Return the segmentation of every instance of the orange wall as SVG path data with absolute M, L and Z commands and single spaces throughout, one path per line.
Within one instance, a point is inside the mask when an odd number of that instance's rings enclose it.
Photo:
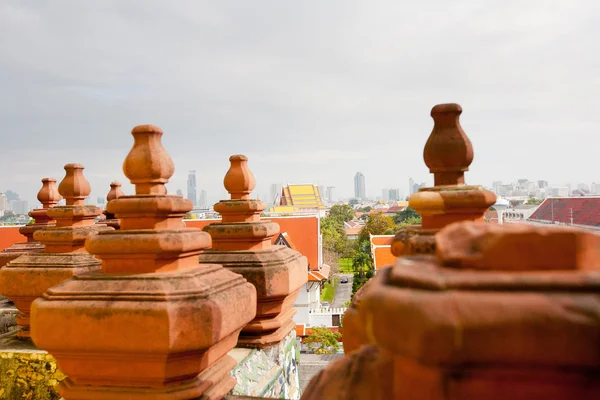
M 24 242 L 27 240 L 26 237 L 19 233 L 19 228 L 21 227 L 15 226 L 0 226 L 0 250 L 4 249 L 11 246 L 12 244 L 20 242 Z
M 287 232 L 296 248 L 300 253 L 307 257 L 312 269 L 318 269 L 318 228 L 319 220 L 316 216 L 309 217 L 291 217 L 265 218 L 279 224 L 282 232 Z M 19 227 L 0 227 L 0 251 L 15 243 L 27 241 L 25 237 L 19 233 Z M 211 223 L 218 222 L 218 220 L 185 220 L 186 226 L 201 228 Z M 277 239 L 274 236 L 273 240 Z

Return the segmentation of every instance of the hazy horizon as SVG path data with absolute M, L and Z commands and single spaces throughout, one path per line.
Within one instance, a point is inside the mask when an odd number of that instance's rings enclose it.
M 365 174 L 367 196 L 381 196 L 381 188 L 398 188 L 408 196 L 408 180 L 433 183 L 421 154 L 433 124 L 428 112 L 437 103 L 457 102 L 463 106 L 461 122 L 475 149 L 475 158 L 466 177 L 468 183 L 491 186 L 493 181 L 546 180 L 555 185 L 598 182 L 600 178 L 590 166 L 597 153 L 592 131 L 600 124 L 600 114 L 592 110 L 600 88 L 598 42 L 600 35 L 600 4 L 593 1 L 552 2 L 511 0 L 490 5 L 474 0 L 457 2 L 429 1 L 411 3 L 342 1 L 285 3 L 276 1 L 239 2 L 79 1 L 40 2 L 11 0 L 0 3 L 0 70 L 1 170 L 0 191 L 14 190 L 33 207 L 42 177 L 64 178 L 64 164 L 80 162 L 92 187 L 91 202 L 107 194 L 111 180 L 122 181 L 126 193 L 134 192 L 120 169 L 133 141 L 130 132 L 135 125 L 151 123 L 164 129 L 163 144 L 175 162 L 176 171 L 167 188 L 172 193 L 181 188 L 185 196 L 188 170 L 196 170 L 198 195 L 205 188 L 210 204 L 225 197 L 222 181 L 231 154 L 247 154 L 258 184 L 255 194 L 264 199 L 273 183 L 306 183 L 336 187 L 337 197 L 352 197 L 354 174 L 359 171 Z

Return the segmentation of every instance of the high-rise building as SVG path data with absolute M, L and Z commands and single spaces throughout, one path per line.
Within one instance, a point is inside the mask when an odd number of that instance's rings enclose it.
M 331 186 L 328 186 L 326 190 L 326 196 L 327 200 L 329 203 L 333 203 L 336 201 L 335 196 L 335 187 Z
M 0 211 L 3 211 L 1 212 L 8 210 L 8 202 L 7 197 L 4 193 L 0 193 Z
M 207 194 L 206 190 L 201 190 L 200 192 L 199 203 L 199 207 L 202 208 L 208 208 L 208 203 Z
M 9 203 L 14 200 L 20 200 L 20 195 L 17 193 L 11 190 L 7 190 L 5 193 L 7 200 Z
M 30 210 L 29 207 L 28 202 L 24 200 L 12 200 L 10 204 L 13 212 L 18 215 L 27 214 L 28 214 Z
M 540 189 L 544 189 L 548 188 L 548 181 L 542 180 L 538 180 L 538 188 Z
M 598 183 L 592 182 L 591 187 L 591 193 L 596 195 L 600 195 L 600 184 Z
M 400 190 L 398 189 L 389 189 L 388 194 L 388 201 L 399 201 L 400 199 Z
M 366 199 L 366 190 L 365 177 L 363 173 L 361 172 L 357 172 L 354 178 L 354 192 L 355 198 L 360 199 Z
M 321 198 L 322 201 L 325 200 L 325 190 L 324 186 L 320 185 L 318 186 L 317 187 L 318 193 Z
M 182 189 L 177 189 L 176 194 L 178 196 L 183 197 L 183 193 Z
M 389 189 L 385 188 L 383 189 L 382 190 L 382 195 L 381 200 L 385 202 L 387 202 L 389 199 Z
M 413 178 L 409 178 L 409 196 L 413 194 L 414 192 L 415 180 L 414 182 Z
M 195 207 L 197 203 L 196 183 L 196 179 L 195 170 L 191 170 L 188 175 L 187 186 L 187 199 L 191 201 Z

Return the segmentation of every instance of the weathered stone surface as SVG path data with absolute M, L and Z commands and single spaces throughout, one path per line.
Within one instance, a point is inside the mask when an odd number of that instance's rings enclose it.
M 136 187 L 136 196 L 122 196 L 109 202 L 107 209 L 121 221 L 121 230 L 104 232 L 86 240 L 85 248 L 102 261 L 101 270 L 78 276 L 48 290 L 41 299 L 35 300 L 32 310 L 32 336 L 37 346 L 55 355 L 62 371 L 69 376 L 59 386 L 59 392 L 67 399 L 145 400 L 150 399 L 220 399 L 234 387 L 235 382 L 228 374 L 237 364 L 227 353 L 235 346 L 242 327 L 254 318 L 256 310 L 256 289 L 242 277 L 216 264 L 198 265 L 198 253 L 210 245 L 210 236 L 198 229 L 184 227 L 182 216 L 193 208 L 191 202 L 180 197 L 167 195 L 165 184 L 173 173 L 173 163 L 161 144 L 162 131 L 157 126 L 143 125 L 133 129 L 134 145 L 124 163 L 124 172 Z
M 292 319 L 295 313 L 293 303 L 300 289 L 307 281 L 308 262 L 306 258 L 296 251 L 284 246 L 273 246 L 270 239 L 279 232 L 278 224 L 260 220 L 260 213 L 267 207 L 264 202 L 248 198 L 255 185 L 255 179 L 247 164 L 248 158 L 242 155 L 235 155 L 230 158 L 231 166 L 224 179 L 225 187 L 231 195 L 231 200 L 222 200 L 213 207 L 222 215 L 222 221 L 208 226 L 203 229 L 211 235 L 212 246 L 200 254 L 199 259 L 200 263 L 214 263 L 221 264 L 233 272 L 240 274 L 256 287 L 258 297 L 256 318 L 243 328 L 238 342 L 238 346 L 259 347 L 267 347 L 276 345 L 294 329 L 295 324 Z
M 541 254 L 549 244 L 561 247 L 553 256 L 562 261 L 571 260 L 573 236 L 588 234 L 563 228 L 553 228 L 496 226 L 490 231 L 478 222 L 465 222 L 446 227 L 437 234 L 444 239 L 438 243 L 438 256 L 400 257 L 395 266 L 380 271 L 360 299 L 359 320 L 363 321 L 368 342 L 323 373 L 322 377 L 313 381 L 303 398 L 316 398 L 317 393 L 332 399 L 464 399 L 542 398 L 547 399 L 596 398 L 600 395 L 600 258 L 586 257 L 585 267 L 561 262 L 548 269 L 527 254 Z M 393 386 L 377 393 L 369 382 L 389 370 Z M 533 237 L 527 241 L 528 249 L 511 248 L 515 237 L 524 233 Z M 596 251 L 597 241 L 581 240 L 577 252 Z M 510 264 L 514 259 L 511 252 L 521 252 L 525 261 L 515 269 Z M 508 256 L 499 262 L 493 258 L 500 257 L 502 247 Z M 343 388 L 352 388 L 353 397 L 346 396 Z M 471 251 L 482 256 L 473 260 Z
M 91 190 L 89 184 L 83 175 L 83 166 L 79 164 L 67 164 L 65 168 L 66 174 L 58 189 L 60 193 L 66 200 L 66 205 L 44 209 L 43 212 L 49 219 L 57 221 L 55 225 L 47 225 L 33 233 L 34 239 L 40 241 L 43 246 L 43 252 L 21 255 L 0 270 L 0 292 L 13 301 L 20 313 L 16 320 L 20 328 L 18 338 L 30 338 L 30 315 L 32 302 L 39 297 L 49 288 L 75 275 L 91 271 L 99 268 L 99 261 L 85 252 L 83 246 L 85 239 L 101 231 L 113 229 L 102 225 L 94 225 L 94 218 L 100 214 L 100 209 L 83 204 Z M 58 201 L 56 196 L 52 199 Z

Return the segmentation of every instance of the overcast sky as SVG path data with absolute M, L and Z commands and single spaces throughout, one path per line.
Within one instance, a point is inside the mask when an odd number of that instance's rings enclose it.
M 600 1 L 517 0 L 499 1 L 177 1 L 0 1 L 0 192 L 12 188 L 33 203 L 42 177 L 64 178 L 63 164 L 78 161 L 86 166 L 85 174 L 92 186 L 92 198 L 105 195 L 112 180 L 126 181 L 120 166 L 132 145 L 131 129 L 138 124 L 154 123 L 164 129 L 163 143 L 175 162 L 176 172 L 168 187 L 170 192 L 185 188 L 188 170 L 197 170 L 198 187 L 207 189 L 211 203 L 224 195 L 222 183 L 230 154 L 247 154 L 258 183 L 256 194 L 264 198 L 272 182 L 311 183 L 335 187 L 339 196 L 352 196 L 354 173 L 364 172 L 368 195 L 381 195 L 382 187 L 399 187 L 406 196 L 409 178 L 432 183 L 421 155 L 432 126 L 429 109 L 437 103 L 456 102 L 463 106 L 462 125 L 475 147 L 475 158 L 466 182 L 491 186 L 492 180 L 545 179 L 555 184 L 600 181 L 598 170 L 600 112 L 596 103 L 600 89 Z

